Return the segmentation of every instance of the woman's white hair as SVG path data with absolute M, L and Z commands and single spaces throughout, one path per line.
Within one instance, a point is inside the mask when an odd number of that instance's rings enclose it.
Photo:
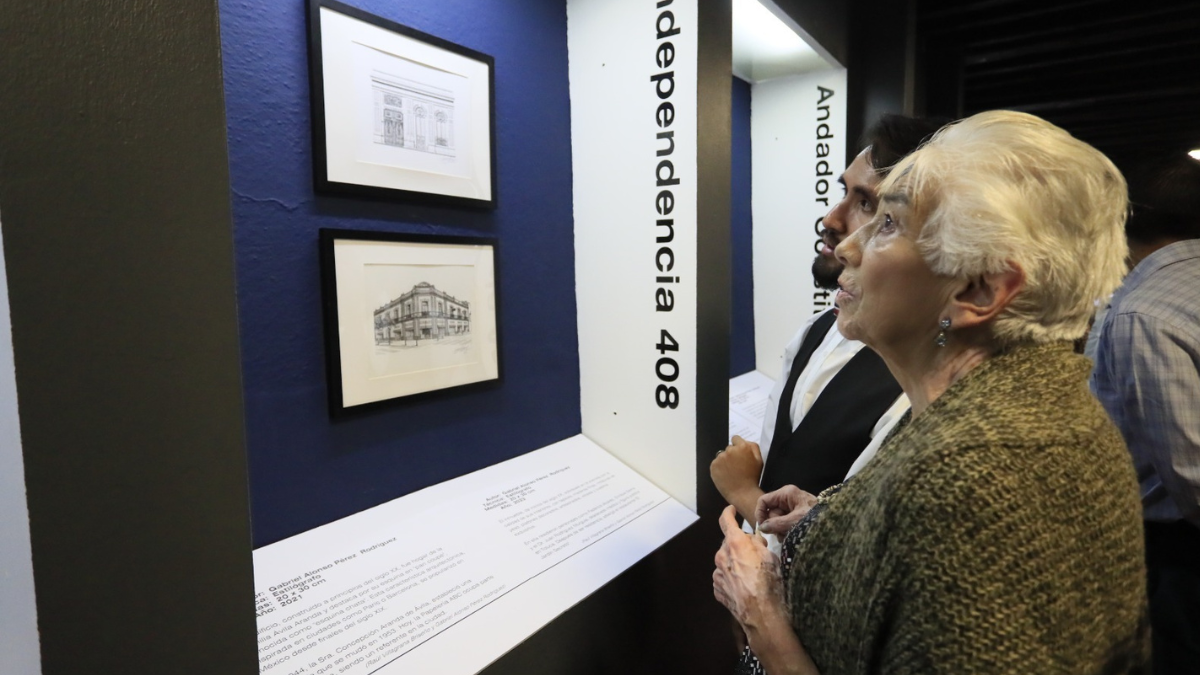
M 992 335 L 1000 346 L 1076 339 L 1085 333 L 1096 301 L 1116 290 L 1124 273 L 1127 248 L 1123 227 L 1128 213 L 1127 184 L 1118 169 L 1102 153 L 1058 127 L 1030 114 L 1007 111 L 992 111 L 975 115 L 943 128 L 929 142 L 897 164 L 880 187 L 881 194 L 899 189 L 909 194 L 914 216 L 925 221 L 917 244 L 925 260 L 937 275 L 969 279 L 1019 266 L 1025 273 L 1025 286 L 995 320 Z

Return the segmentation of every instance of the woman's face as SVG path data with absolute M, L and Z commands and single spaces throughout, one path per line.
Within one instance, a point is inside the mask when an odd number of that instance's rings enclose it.
M 860 340 L 885 356 L 903 357 L 920 353 L 914 351 L 933 347 L 941 315 L 952 295 L 952 280 L 934 274 L 919 253 L 917 242 L 922 226 L 911 209 L 909 199 L 901 185 L 896 185 L 896 192 L 882 195 L 877 214 L 870 222 L 838 245 L 835 255 L 846 266 L 839 280 L 840 289 L 836 297 L 839 330 L 848 338 Z

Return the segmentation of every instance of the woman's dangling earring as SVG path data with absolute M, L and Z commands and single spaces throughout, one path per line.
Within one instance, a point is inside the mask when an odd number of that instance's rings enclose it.
M 934 340 L 937 347 L 944 347 L 947 343 L 948 338 L 947 333 L 951 325 L 951 320 L 948 318 L 944 318 L 939 322 L 940 331 Z

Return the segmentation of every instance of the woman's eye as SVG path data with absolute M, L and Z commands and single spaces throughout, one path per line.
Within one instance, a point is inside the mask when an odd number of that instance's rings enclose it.
M 895 224 L 890 214 L 886 214 L 883 218 L 880 227 L 880 231 L 891 231 L 895 229 Z
M 871 212 L 874 208 L 874 204 L 870 200 L 866 199 L 861 199 L 859 205 L 861 210 L 865 212 Z

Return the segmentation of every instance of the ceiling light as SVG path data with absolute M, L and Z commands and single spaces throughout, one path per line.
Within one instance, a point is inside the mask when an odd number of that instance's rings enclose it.
M 1200 161 L 1200 148 L 1198 148 L 1190 151 L 1188 154 L 1191 158 L 1195 160 Z
M 795 26 L 789 24 L 772 0 L 732 0 L 732 70 L 736 76 L 753 84 L 767 80 L 785 76 L 828 69 L 830 64 L 812 48 L 798 32 Z
M 795 50 L 806 50 L 807 46 L 799 36 L 769 9 L 756 0 L 738 0 L 732 4 L 736 17 L 736 21 L 746 26 L 747 30 L 759 40 L 776 49 Z

